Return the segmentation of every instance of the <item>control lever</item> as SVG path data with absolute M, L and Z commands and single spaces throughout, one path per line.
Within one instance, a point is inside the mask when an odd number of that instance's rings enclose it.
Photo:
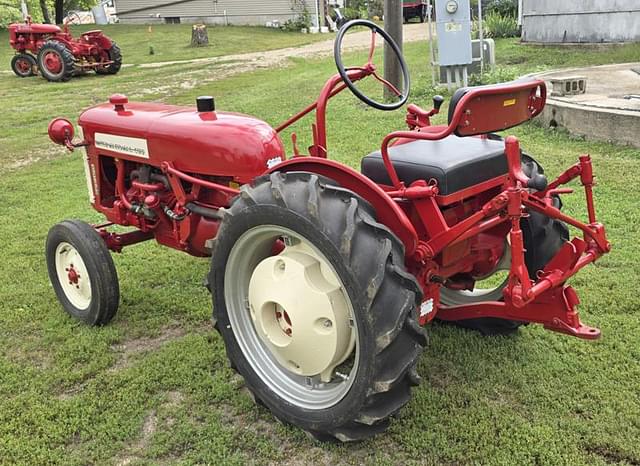
M 433 107 L 436 112 L 433 113 L 438 113 L 444 101 L 444 98 L 440 95 L 437 95 L 433 96 Z
M 438 113 L 444 101 L 443 97 L 439 95 L 435 95 L 433 98 L 433 108 L 429 111 L 424 110 L 414 104 L 409 104 L 407 110 L 406 122 L 411 130 L 415 129 L 417 127 L 431 126 L 430 117 Z

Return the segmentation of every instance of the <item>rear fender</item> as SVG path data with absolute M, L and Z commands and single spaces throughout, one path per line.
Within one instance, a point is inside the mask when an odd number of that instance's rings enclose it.
M 404 212 L 383 189 L 368 178 L 351 168 L 332 160 L 314 157 L 294 157 L 271 168 L 267 173 L 278 172 L 288 172 L 299 171 L 313 173 L 327 177 L 337 182 L 341 186 L 354 192 L 369 202 L 376 211 L 377 221 L 388 227 L 401 241 L 405 247 L 405 253 L 408 258 L 415 252 L 418 241 L 418 237 L 414 227 Z
M 83 36 L 87 37 L 90 43 L 94 44 L 103 49 L 107 50 L 111 49 L 113 43 L 110 38 L 106 36 L 100 31 L 90 31 L 87 33 L 83 34 Z

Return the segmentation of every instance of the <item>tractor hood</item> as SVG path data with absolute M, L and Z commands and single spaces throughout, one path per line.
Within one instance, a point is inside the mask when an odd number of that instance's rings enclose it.
M 285 158 L 283 144 L 273 128 L 259 119 L 235 113 L 208 111 L 198 111 L 192 107 L 147 103 L 128 103 L 126 97 L 116 95 L 111 98 L 109 104 L 98 105 L 87 110 L 80 116 L 79 123 L 90 149 L 102 154 L 159 166 L 164 162 L 172 162 L 175 168 L 192 173 L 232 178 L 239 183 L 248 182 Z

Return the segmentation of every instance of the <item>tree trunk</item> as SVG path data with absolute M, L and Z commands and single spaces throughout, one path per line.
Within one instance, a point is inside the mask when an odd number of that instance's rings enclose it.
M 47 5 L 46 0 L 40 0 L 39 2 L 41 9 L 43 17 L 44 23 L 50 24 L 51 22 L 49 11 Z
M 62 24 L 64 20 L 64 1 L 62 0 L 55 0 L 55 20 L 56 24 Z
M 196 47 L 205 46 L 209 44 L 208 34 L 207 30 L 206 25 L 193 25 L 192 29 L 191 46 Z

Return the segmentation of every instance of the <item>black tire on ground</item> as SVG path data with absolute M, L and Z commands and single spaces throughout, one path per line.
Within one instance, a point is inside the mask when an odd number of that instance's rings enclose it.
M 14 72 L 17 76 L 22 78 L 34 76 L 35 74 L 34 68 L 36 65 L 36 60 L 31 54 L 21 53 L 14 56 L 11 61 L 11 67 Z
M 96 67 L 95 72 L 98 74 L 117 74 L 122 66 L 122 57 L 121 50 L 115 42 L 112 42 L 112 46 L 107 52 L 110 61 L 114 62 L 104 67 Z
M 46 242 L 46 258 L 49 277 L 58 298 L 65 311 L 76 319 L 92 326 L 107 324 L 116 314 L 119 302 L 119 283 L 112 257 L 102 238 L 93 227 L 79 220 L 66 220 L 50 228 Z M 78 275 L 75 286 L 78 290 L 79 295 L 74 291 L 69 273 L 69 265 Z M 85 292 L 87 286 L 91 287 Z M 88 282 L 82 282 L 88 278 Z
M 370 205 L 355 194 L 338 186 L 332 180 L 309 173 L 277 173 L 256 180 L 252 187 L 242 191 L 226 213 L 215 241 L 209 283 L 213 285 L 214 319 L 223 338 L 231 365 L 245 380 L 246 385 L 257 402 L 265 406 L 280 420 L 296 425 L 318 440 L 357 441 L 379 433 L 387 428 L 390 417 L 399 411 L 409 400 L 411 387 L 420 383 L 415 365 L 426 343 L 426 335 L 416 319 L 422 293 L 414 277 L 404 270 L 404 248 L 396 236 L 385 226 L 376 222 Z M 353 309 L 358 350 L 353 350 L 354 365 L 349 390 L 330 406 L 314 409 L 283 399 L 251 364 L 256 360 L 253 355 L 244 354 L 229 317 L 234 305 L 226 296 L 225 285 L 239 277 L 224 277 L 234 246 L 244 233 L 264 225 L 272 225 L 292 231 L 312 244 L 326 257 L 344 286 L 345 294 Z M 270 247 L 263 252 L 267 257 L 274 255 Z
M 67 49 L 65 45 L 60 42 L 53 40 L 49 40 L 42 46 L 38 52 L 37 61 L 40 74 L 49 81 L 54 82 L 64 82 L 70 80 L 74 73 L 75 61 L 73 54 Z M 49 70 L 44 62 L 48 54 L 56 54 L 61 65 L 58 71 Z
M 523 238 L 525 250 L 525 261 L 530 277 L 536 277 L 537 272 L 547 264 L 569 238 L 569 230 L 563 222 L 548 217 L 540 213 L 531 211 L 528 217 L 523 218 L 520 225 L 523 232 Z M 506 335 L 515 333 L 524 323 L 519 321 L 489 317 L 449 322 L 454 325 L 465 328 L 478 331 L 484 335 Z M 522 154 L 522 171 L 529 177 L 544 173 L 543 167 L 530 156 Z M 554 200 L 556 208 L 561 208 L 562 204 L 560 199 L 557 195 Z

